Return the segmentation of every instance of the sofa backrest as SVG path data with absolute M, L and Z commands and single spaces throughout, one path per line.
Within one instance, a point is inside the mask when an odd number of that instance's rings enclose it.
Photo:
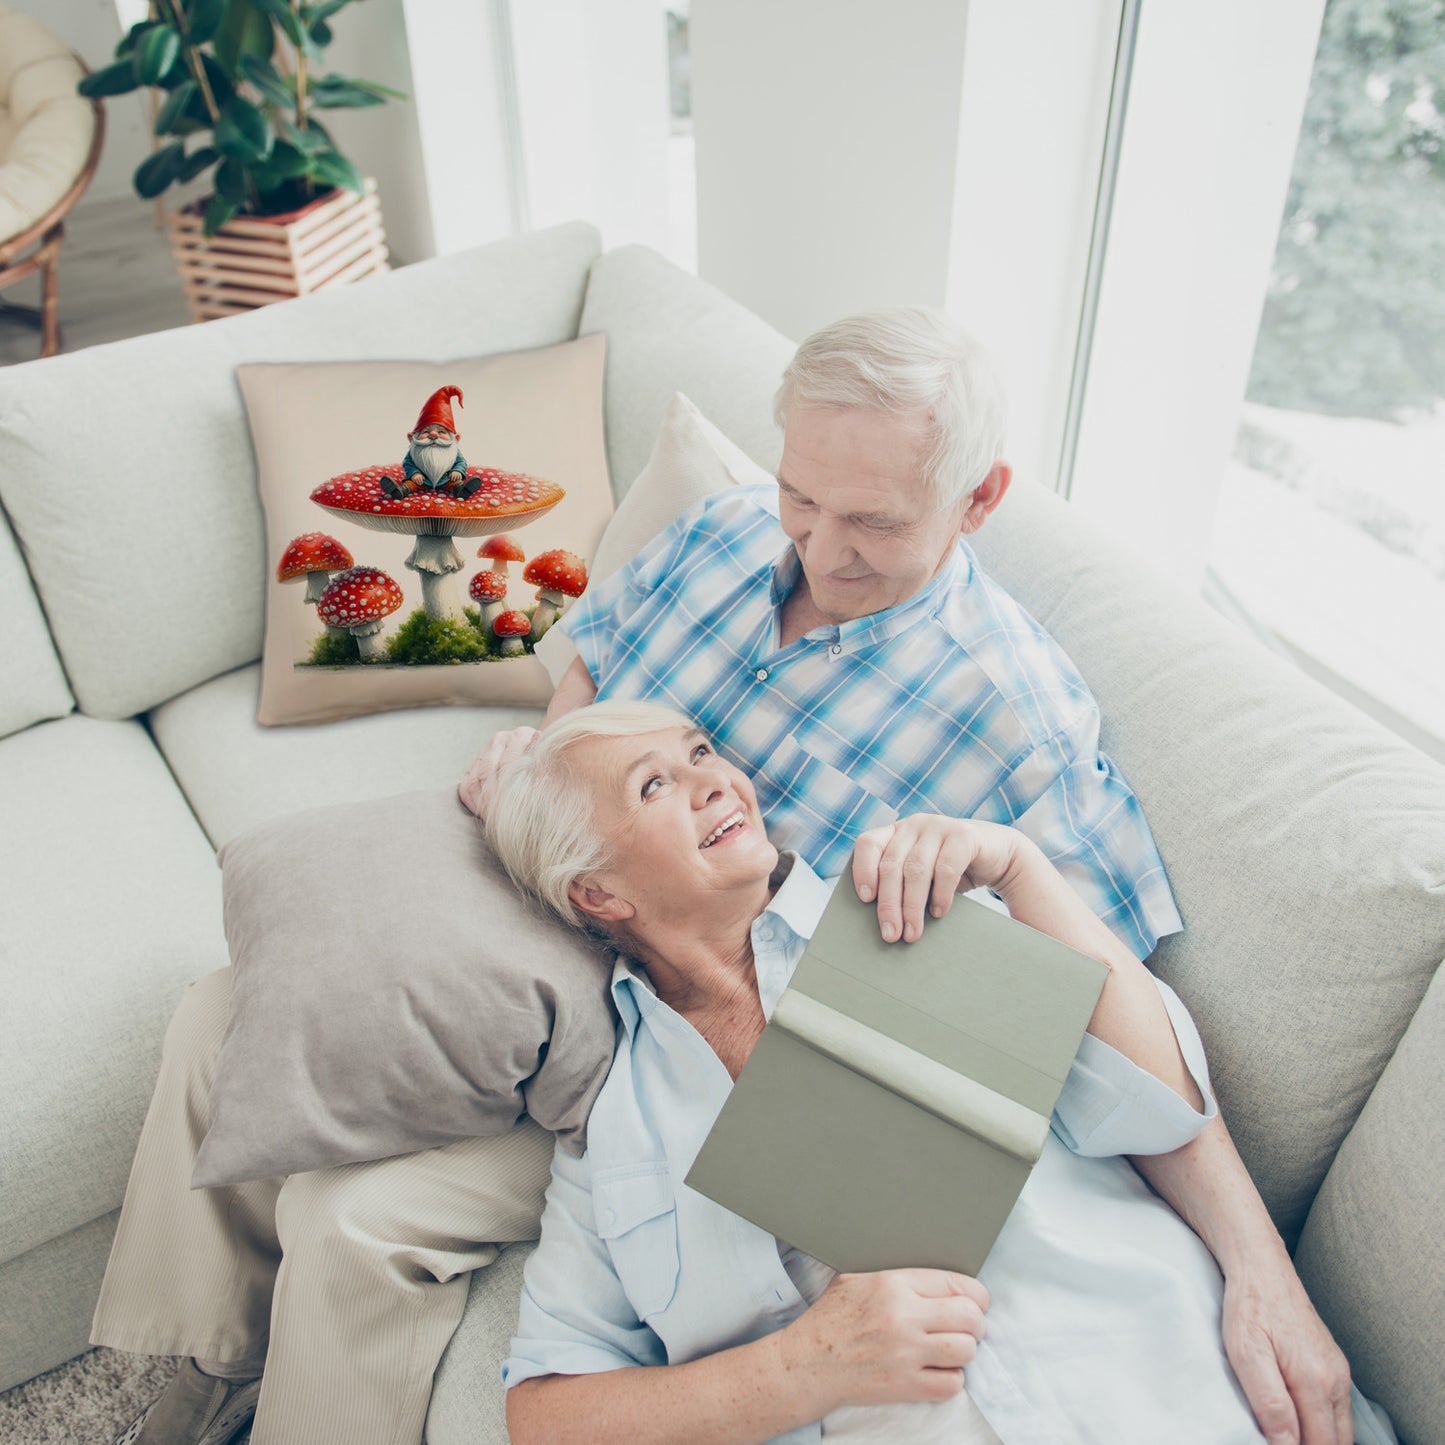
M 576 336 L 589 266 L 600 247 L 592 227 L 575 224 L 444 259 L 236 318 L 144 337 L 10 368 L 0 389 L 0 497 L 19 537 L 73 691 L 83 712 L 106 719 L 127 717 L 259 656 L 261 646 L 266 558 L 253 455 L 233 368 L 239 363 L 457 358 L 555 344 Z
M 3 621 L 4 639 L 0 651 L 0 738 L 41 721 L 66 715 L 75 705 L 25 564 L 7 520 L 0 514 L 0 617 Z

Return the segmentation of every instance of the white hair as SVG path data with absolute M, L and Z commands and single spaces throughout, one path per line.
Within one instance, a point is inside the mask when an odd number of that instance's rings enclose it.
M 580 708 L 547 726 L 528 750 L 499 771 L 486 824 L 487 838 L 511 878 L 520 889 L 575 926 L 599 931 L 568 897 L 571 884 L 608 866 L 610 851 L 596 829 L 594 792 L 568 761 L 568 752 L 578 743 L 593 737 L 634 736 L 676 728 L 692 729 L 692 721 L 662 704 L 643 701 L 609 701 Z
M 915 306 L 877 311 L 845 318 L 805 338 L 785 372 L 774 402 L 775 422 L 785 428 L 788 411 L 795 407 L 866 409 L 904 414 L 921 412 L 926 418 L 925 439 L 930 445 L 921 476 L 938 508 L 949 507 L 973 492 L 1003 455 L 1006 413 L 1003 391 L 987 352 L 976 340 L 939 313 Z

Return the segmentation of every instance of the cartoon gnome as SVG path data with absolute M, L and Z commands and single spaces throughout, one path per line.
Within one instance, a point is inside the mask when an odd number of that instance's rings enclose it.
M 399 482 L 385 477 L 379 485 L 393 498 L 401 498 L 421 490 L 448 492 L 463 500 L 476 492 L 482 483 L 479 478 L 467 478 L 468 463 L 458 448 L 460 434 L 455 425 L 451 405 L 452 397 L 460 407 L 463 393 L 457 386 L 443 386 L 433 393 L 422 408 L 414 430 L 408 435 L 409 449 L 402 463 L 403 479 Z

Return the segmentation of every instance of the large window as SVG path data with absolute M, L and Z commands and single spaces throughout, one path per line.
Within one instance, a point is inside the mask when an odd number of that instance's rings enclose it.
M 1445 150 L 1445 4 L 1440 0 L 1329 0 L 1233 455 L 1220 492 L 1210 556 L 1215 601 L 1244 615 L 1308 669 L 1432 752 L 1445 755 Z

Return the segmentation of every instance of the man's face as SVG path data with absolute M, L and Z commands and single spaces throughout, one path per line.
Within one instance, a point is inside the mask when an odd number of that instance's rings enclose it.
M 971 512 L 969 496 L 940 511 L 930 501 L 920 473 L 927 450 L 919 420 L 874 410 L 794 407 L 787 416 L 783 456 L 778 470 L 781 524 L 798 552 L 813 605 L 835 624 L 884 611 L 915 596 L 944 568 Z

